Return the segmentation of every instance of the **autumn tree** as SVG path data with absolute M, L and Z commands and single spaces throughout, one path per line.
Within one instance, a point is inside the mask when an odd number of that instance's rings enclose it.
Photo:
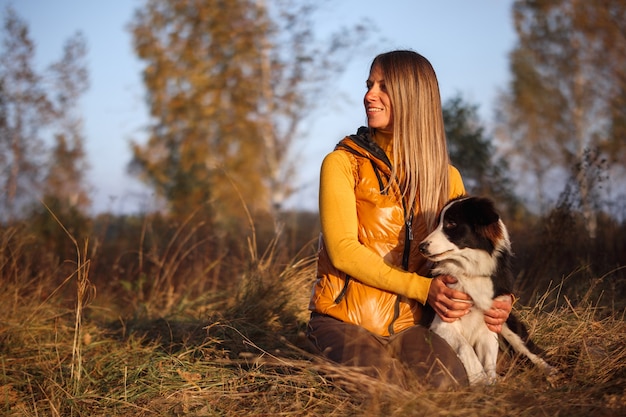
M 539 193 L 538 198 L 544 208 L 547 202 L 544 192 L 549 188 L 553 192 L 555 174 L 574 179 L 590 237 L 595 234 L 595 214 L 599 204 L 597 193 L 599 164 L 608 163 L 610 167 L 624 167 L 626 148 L 624 140 L 626 113 L 626 4 L 623 0 L 517 0 L 512 7 L 518 42 L 510 56 L 512 80 L 508 89 L 502 97 L 500 118 L 502 125 L 498 140 L 508 145 L 518 173 L 533 172 Z
M 25 208 L 32 206 L 47 195 L 62 199 L 66 196 L 76 207 L 84 209 L 88 204 L 87 192 L 84 187 L 84 173 L 78 168 L 83 167 L 85 159 L 82 149 L 83 138 L 80 133 L 80 118 L 77 112 L 77 100 L 86 89 L 85 43 L 80 33 L 69 40 L 62 58 L 42 74 L 37 71 L 34 64 L 35 46 L 24 21 L 9 7 L 6 12 L 2 34 L 3 46 L 0 57 L 0 166 L 2 191 L 0 205 L 3 221 L 22 216 Z
M 317 2 L 278 0 L 267 3 L 261 0 L 203 0 L 147 0 L 145 6 L 138 10 L 130 26 L 136 52 L 145 63 L 143 74 L 152 122 L 148 129 L 149 135 L 145 143 L 134 142 L 131 168 L 167 202 L 172 213 L 179 215 L 200 209 L 222 223 L 242 211 L 242 199 L 252 211 L 274 212 L 290 194 L 295 161 L 288 158 L 300 135 L 299 126 L 319 96 L 320 82 L 341 69 L 338 56 L 352 45 L 358 30 L 338 33 L 327 43 L 320 43 L 314 36 L 312 15 Z

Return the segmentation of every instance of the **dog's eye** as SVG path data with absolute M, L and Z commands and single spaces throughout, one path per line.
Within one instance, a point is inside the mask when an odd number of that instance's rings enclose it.
M 454 221 L 450 220 L 449 220 L 444 223 L 444 228 L 447 229 L 452 229 L 456 227 L 457 225 Z

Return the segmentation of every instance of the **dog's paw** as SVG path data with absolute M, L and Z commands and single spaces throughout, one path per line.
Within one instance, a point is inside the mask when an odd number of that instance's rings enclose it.
M 551 386 L 551 387 L 555 388 L 563 385 L 565 381 L 565 375 L 561 371 L 554 367 L 547 365 L 547 367 L 543 369 L 546 379 Z
M 468 377 L 470 386 L 481 385 L 489 385 L 493 383 L 489 381 L 492 379 L 483 371 L 481 371 L 482 372 L 468 374 Z

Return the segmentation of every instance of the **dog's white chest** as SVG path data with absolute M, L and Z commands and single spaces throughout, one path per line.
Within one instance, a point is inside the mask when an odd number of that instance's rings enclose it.
M 491 277 L 467 277 L 460 275 L 457 278 L 457 283 L 450 285 L 451 288 L 458 290 L 467 294 L 471 297 L 474 307 L 482 311 L 485 311 L 491 308 L 494 296 L 494 286 Z
M 445 333 L 453 332 L 461 336 L 474 348 L 480 341 L 486 337 L 491 338 L 497 338 L 497 335 L 489 330 L 486 325 L 482 311 L 473 308 L 467 315 L 451 323 L 443 322 L 440 317 L 436 317 L 431 325 L 431 329 L 437 333 L 441 333 L 441 328 L 448 328 L 442 331 Z

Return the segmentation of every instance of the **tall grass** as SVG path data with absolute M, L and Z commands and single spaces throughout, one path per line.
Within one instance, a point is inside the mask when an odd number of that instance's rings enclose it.
M 72 243 L 75 249 L 76 253 L 75 269 L 71 275 L 65 279 L 66 282 L 73 278 L 76 284 L 76 303 L 74 311 L 74 336 L 72 344 L 72 356 L 70 372 L 70 378 L 72 382 L 72 394 L 76 396 L 80 394 L 81 385 L 80 384 L 83 371 L 82 364 L 82 331 L 83 311 L 85 306 L 88 302 L 92 291 L 95 291 L 95 287 L 91 286 L 89 279 L 89 259 L 87 259 L 88 249 L 88 240 L 85 240 L 84 245 L 81 247 L 76 239 L 63 225 L 52 211 L 46 206 L 51 215 Z
M 134 252 L 131 271 L 147 280 L 144 287 L 122 284 L 130 278 L 128 269 L 122 277 L 103 277 L 92 267 L 104 253 L 89 251 L 86 241 L 82 246 L 73 238 L 76 254 L 68 273 L 55 256 L 46 256 L 27 227 L 4 228 L 0 233 L 0 306 L 0 414 L 10 416 L 353 416 L 492 415 L 547 416 L 617 416 L 626 413 L 626 329 L 623 310 L 602 302 L 591 288 L 573 304 L 564 288 L 568 281 L 558 279 L 530 306 L 516 305 L 517 312 L 528 326 L 534 340 L 545 349 L 548 361 L 560 369 L 559 378 L 549 379 L 515 357 L 503 352 L 500 363 L 501 380 L 495 385 L 440 392 L 417 386 L 406 392 L 325 361 L 309 353 L 303 335 L 311 286 L 315 276 L 314 256 L 309 251 L 285 256 L 279 234 L 260 247 L 254 227 L 251 223 L 245 250 L 233 257 L 205 248 L 206 236 L 192 237 L 202 229 L 191 220 L 175 225 L 166 242 L 153 238 L 153 243 Z M 228 272 L 215 290 L 201 291 L 217 269 Z M 104 282 L 110 280 L 92 301 L 89 282 Z M 144 240 L 152 226 L 144 223 Z

